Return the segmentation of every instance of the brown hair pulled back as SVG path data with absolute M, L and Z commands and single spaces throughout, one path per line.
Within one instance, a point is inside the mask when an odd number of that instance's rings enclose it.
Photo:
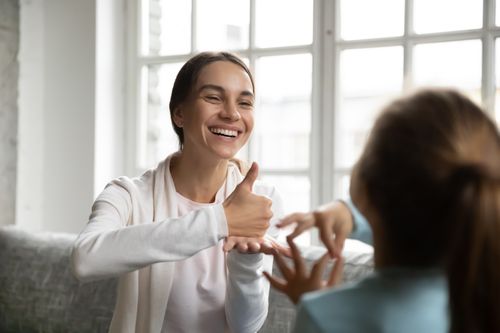
M 183 129 L 177 126 L 173 120 L 174 112 L 178 106 L 186 100 L 194 87 L 201 71 L 205 66 L 218 61 L 226 61 L 231 62 L 241 67 L 249 75 L 252 85 L 254 95 L 255 93 L 255 86 L 253 77 L 251 72 L 244 62 L 236 55 L 228 52 L 202 52 L 189 59 L 183 66 L 178 73 L 173 86 L 169 106 L 172 125 L 177 136 L 178 136 L 180 149 L 182 150 L 184 142 L 184 138 Z
M 359 180 L 366 192 L 369 203 L 378 212 L 388 248 L 398 263 L 417 267 L 441 266 L 447 270 L 450 291 L 451 327 L 452 332 L 500 332 L 500 243 L 497 239 L 500 235 L 500 135 L 495 125 L 481 109 L 469 99 L 456 91 L 435 89 L 421 91 L 395 101 L 386 108 L 375 124 L 364 152 L 357 166 Z

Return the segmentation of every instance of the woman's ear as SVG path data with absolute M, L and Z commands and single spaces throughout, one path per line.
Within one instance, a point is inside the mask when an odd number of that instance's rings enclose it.
M 175 109 L 172 116 L 174 122 L 177 127 L 182 128 L 184 124 L 183 112 L 182 111 L 180 106 L 179 106 L 175 108 Z

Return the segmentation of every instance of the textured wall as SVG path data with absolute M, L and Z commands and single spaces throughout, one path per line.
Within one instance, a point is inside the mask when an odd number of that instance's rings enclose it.
M 17 57 L 19 46 L 19 0 L 0 0 L 0 225 L 13 224 L 15 217 L 16 177 L 17 153 L 17 123 L 18 115 L 17 106 L 18 66 Z

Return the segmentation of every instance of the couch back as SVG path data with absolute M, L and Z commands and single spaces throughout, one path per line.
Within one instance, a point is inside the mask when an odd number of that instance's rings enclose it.
M 69 262 L 71 247 L 77 235 L 58 233 L 32 233 L 10 226 L 0 228 L 0 332 L 8 333 L 12 332 L 89 333 L 107 332 L 112 315 L 116 294 L 117 279 L 109 279 L 86 283 L 79 282 L 71 273 Z M 282 294 L 271 289 L 268 317 L 260 333 L 290 333 L 295 317 L 294 305 Z M 371 248 L 354 241 L 348 241 L 344 253 L 345 259 L 344 281 L 357 281 L 373 269 Z M 310 247 L 302 250 L 309 264 L 325 252 L 318 247 Z M 280 275 L 278 268 L 273 268 L 273 274 Z

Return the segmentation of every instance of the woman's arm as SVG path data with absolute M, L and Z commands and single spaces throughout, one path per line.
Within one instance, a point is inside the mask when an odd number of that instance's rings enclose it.
M 228 279 L 226 301 L 226 317 L 230 328 L 232 332 L 257 332 L 264 323 L 267 316 L 268 309 L 269 289 L 269 282 L 263 278 L 263 271 L 272 272 L 273 262 L 273 256 L 258 253 L 254 254 L 240 253 L 234 248 L 227 256 Z M 279 235 L 279 231 L 275 226 L 276 224 L 283 215 L 283 208 L 281 198 L 274 189 L 268 196 L 272 201 L 272 205 L 273 217 L 270 222 L 271 226 L 268 231 L 267 236 L 277 239 Z M 260 194 L 259 188 L 264 185 L 260 185 L 255 187 L 256 194 Z
M 160 222 L 144 221 L 136 225 L 128 225 L 132 215 L 132 204 L 129 193 L 122 187 L 112 183 L 99 196 L 94 203 L 88 223 L 78 237 L 74 244 L 71 258 L 73 271 L 76 277 L 82 280 L 90 280 L 120 275 L 158 262 L 174 261 L 187 258 L 203 249 L 216 245 L 218 241 L 227 235 L 227 225 L 222 205 L 215 205 L 192 212 L 182 217 L 168 219 Z

